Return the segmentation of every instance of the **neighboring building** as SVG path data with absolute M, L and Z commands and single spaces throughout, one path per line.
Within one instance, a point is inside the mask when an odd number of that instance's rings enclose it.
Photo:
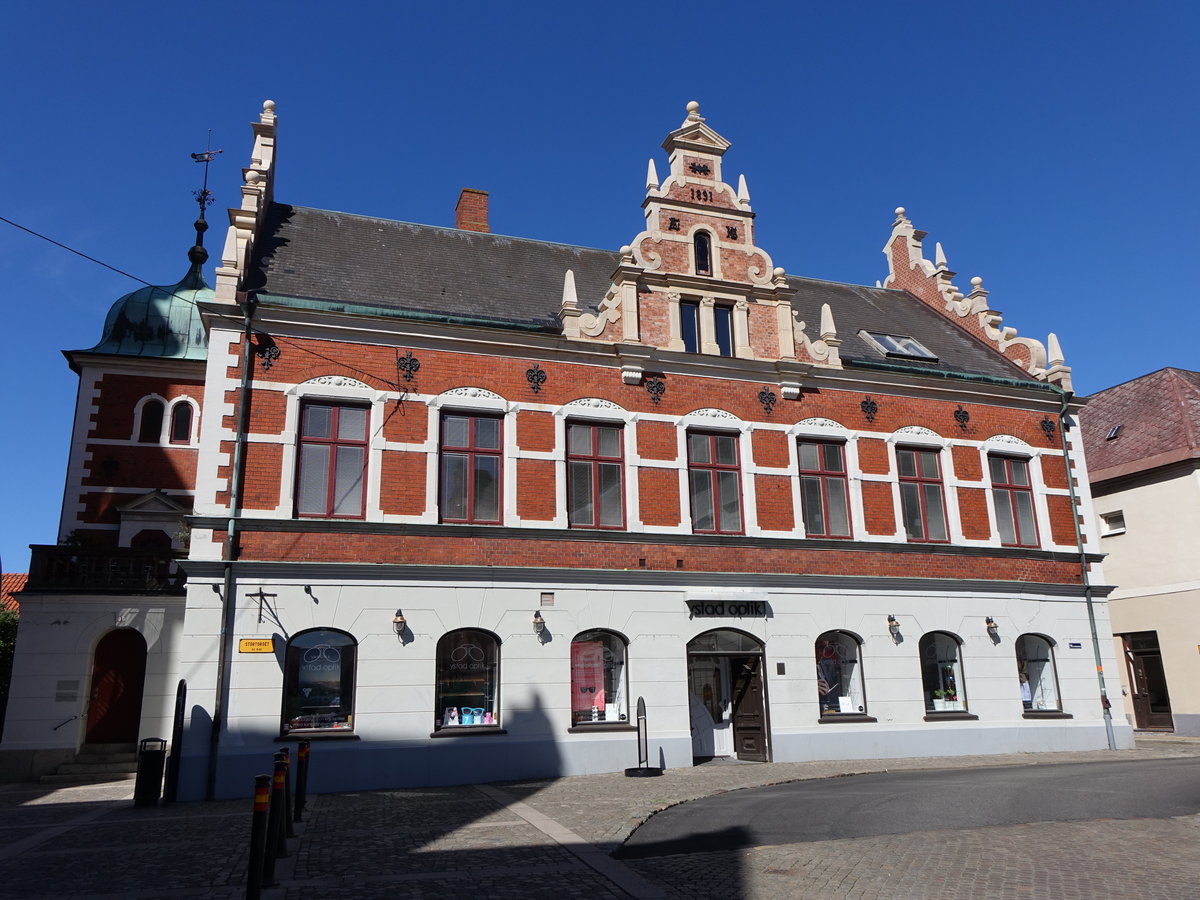
M 30 773 L 93 742 L 96 683 L 145 684 L 136 718 L 101 735 L 113 743 L 168 733 L 176 681 L 187 681 L 181 796 L 243 794 L 279 740 L 314 739 L 314 790 L 461 782 L 618 770 L 636 761 L 636 699 L 646 699 L 652 759 L 675 768 L 717 754 L 763 761 L 1106 747 L 1074 521 L 1094 518 L 1085 482 L 1073 510 L 1067 473 L 1084 471 L 1078 432 L 1060 433 L 1071 377 L 1052 334 L 1045 346 L 1003 325 L 977 278 L 964 298 L 939 248 L 932 262 L 902 208 L 883 247 L 890 271 L 882 287 L 855 286 L 788 275 L 757 242 L 748 189 L 722 179 L 726 142 L 690 103 L 686 120 L 667 136 L 668 177 L 647 170 L 644 229 L 617 252 L 490 235 L 486 192 L 463 191 L 455 230 L 330 212 L 274 202 L 275 109 L 266 103 L 211 292 L 195 266 L 146 322 L 134 299 L 120 300 L 96 349 L 69 355 L 82 380 L 62 530 L 68 545 L 35 548 L 17 677 L 20 686 L 4 747 Z M 1103 648 L 1111 644 L 1094 528 L 1083 525 Z M 185 595 L 172 561 L 189 539 Z M 121 567 L 139 543 L 156 558 Z M 130 328 L 164 338 L 129 343 Z
M 20 604 L 18 595 L 24 588 L 28 577 L 26 573 L 3 573 L 0 577 L 0 609 L 19 612 Z
M 1109 601 L 1113 632 L 1124 663 L 1120 668 L 1126 713 L 1138 729 L 1172 731 L 1200 737 L 1200 554 L 1200 372 L 1166 367 L 1091 396 L 1081 417 L 1098 522 L 1107 579 L 1117 586 Z

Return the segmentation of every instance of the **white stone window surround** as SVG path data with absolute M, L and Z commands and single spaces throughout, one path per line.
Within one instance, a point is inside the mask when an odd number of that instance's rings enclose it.
M 655 529 L 673 533 L 693 534 L 691 512 L 687 436 L 690 431 L 733 434 L 738 436 L 738 451 L 742 533 L 747 536 L 763 536 L 757 521 L 755 482 L 747 462 L 753 459 L 751 437 L 753 423 L 742 420 L 728 411 L 716 408 L 701 408 L 676 418 L 677 460 L 671 467 L 678 466 L 681 512 L 679 529 Z
M 283 431 L 278 435 L 262 436 L 262 441 L 256 441 L 253 434 L 247 434 L 247 442 L 278 442 L 281 446 L 281 473 L 279 502 L 276 509 L 267 513 L 265 517 L 293 518 L 295 510 L 296 468 L 301 406 L 304 402 L 323 401 L 337 404 L 364 405 L 369 407 L 367 475 L 365 487 L 365 521 L 382 521 L 380 498 L 383 441 L 382 430 L 389 393 L 377 390 L 355 379 L 339 375 L 326 375 L 312 378 L 285 390 L 285 419 Z
M 547 454 L 536 454 L 540 458 L 552 458 L 555 463 L 555 517 L 550 527 L 568 529 L 567 506 L 567 425 L 575 422 L 622 427 L 622 474 L 623 499 L 625 516 L 625 532 L 645 532 L 645 527 L 640 517 L 640 497 L 637 473 L 642 461 L 637 451 L 637 438 L 636 425 L 641 417 L 610 401 L 592 397 L 573 400 L 553 410 L 555 433 L 554 450 Z
M 749 301 L 743 296 L 722 292 L 681 292 L 669 289 L 666 294 L 668 302 L 668 322 L 670 335 L 666 349 L 679 352 L 687 352 L 683 339 L 680 306 L 683 301 L 698 304 L 698 319 L 697 352 L 708 355 L 722 356 L 716 340 L 715 309 L 718 305 L 731 310 L 731 340 L 732 358 L 754 358 L 749 339 Z
M 990 546 L 1001 547 L 1002 543 L 996 514 L 989 456 L 1000 456 L 1026 460 L 1038 537 L 1037 546 L 1025 549 L 1041 549 L 1051 542 L 1051 535 L 1048 505 L 1046 500 L 1047 490 L 1042 473 L 1041 458 L 1046 455 L 1062 457 L 1060 452 L 1046 453 L 1017 437 L 1006 434 L 998 434 L 985 439 L 979 446 L 980 462 L 983 475 L 981 483 L 986 491 L 988 499 L 986 506 L 988 515 L 990 538 L 986 543 Z M 971 483 L 964 480 L 959 483 L 968 487 Z
M 440 522 L 440 503 L 441 425 L 444 413 L 483 414 L 495 416 L 501 420 L 501 525 L 495 527 L 524 527 L 525 523 L 517 515 L 517 458 L 545 458 L 546 454 L 519 454 L 516 431 L 516 415 L 519 410 L 530 408 L 509 400 L 490 390 L 474 386 L 463 386 L 445 391 L 429 399 L 427 404 L 431 414 L 428 416 L 426 482 L 426 512 L 418 521 L 435 525 Z M 449 528 L 462 523 L 445 523 Z
M 844 453 L 851 529 L 850 540 L 869 540 L 865 527 L 865 516 L 862 487 L 863 477 L 859 463 L 857 439 L 859 432 L 850 430 L 837 421 L 826 418 L 813 417 L 800 421 L 786 429 L 789 465 L 787 472 L 791 477 L 791 488 L 796 534 L 787 536 L 806 537 L 799 473 L 798 440 L 808 439 L 842 444 Z
M 960 511 L 958 503 L 957 489 L 959 482 L 954 472 L 952 447 L 955 443 L 922 426 L 903 426 L 887 436 L 886 441 L 889 460 L 889 473 L 885 480 L 891 482 L 896 529 L 894 540 L 909 543 L 926 543 L 922 541 L 909 541 L 904 527 L 897 453 L 897 448 L 902 446 L 922 450 L 934 450 L 938 452 L 943 498 L 947 520 L 948 543 L 957 545 L 986 546 L 988 542 L 966 540 L 962 532 Z
M 719 280 L 723 278 L 719 248 L 720 242 L 714 226 L 707 223 L 695 223 L 687 232 L 689 271 L 699 277 L 709 277 Z M 696 241 L 696 235 L 701 232 L 706 233 L 709 239 L 710 255 L 710 274 L 701 275 L 697 270 L 695 249 Z

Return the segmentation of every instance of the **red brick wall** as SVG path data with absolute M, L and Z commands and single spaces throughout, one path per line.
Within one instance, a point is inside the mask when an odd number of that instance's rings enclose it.
M 866 531 L 873 535 L 894 535 L 896 530 L 895 517 L 891 485 L 879 482 L 862 482 L 862 488 Z
M 534 411 L 521 411 L 517 418 L 517 445 L 523 451 L 546 452 L 554 450 L 555 442 L 554 416 L 550 413 Z
M 858 438 L 857 443 L 860 470 L 865 474 L 887 474 L 891 471 L 886 441 L 881 439 L 865 438 Z
M 795 520 L 791 489 L 792 479 L 785 476 L 759 475 L 755 477 L 758 523 L 761 528 L 769 530 L 790 531 L 795 527 Z
M 666 423 L 654 422 L 643 422 L 638 425 L 637 433 L 638 455 L 644 459 L 667 460 L 675 460 L 677 453 L 677 429 L 673 426 Z
M 787 436 L 779 431 L 760 431 L 751 432 L 754 463 L 759 466 L 777 468 L 786 468 L 789 463 L 788 457 Z
M 436 497 L 426 497 L 426 474 L 427 454 L 401 451 L 386 451 L 382 455 L 380 506 L 383 513 L 394 515 L 421 515 L 427 510 L 427 503 L 432 504 L 436 502 Z
M 517 514 L 521 519 L 531 521 L 552 521 L 556 512 L 555 463 L 549 460 L 540 460 L 518 459 L 516 468 L 518 481 L 517 500 Z
M 957 478 L 961 480 L 976 481 L 982 480 L 982 468 L 979 451 L 974 447 L 952 447 L 954 471 Z
M 992 536 L 988 518 L 987 501 L 987 491 L 976 488 L 965 488 L 959 487 L 957 492 L 963 535 L 967 540 L 985 540 Z
M 673 527 L 681 524 L 681 516 L 678 474 L 675 470 L 643 467 L 638 470 L 638 477 L 640 504 L 640 517 L 646 526 Z

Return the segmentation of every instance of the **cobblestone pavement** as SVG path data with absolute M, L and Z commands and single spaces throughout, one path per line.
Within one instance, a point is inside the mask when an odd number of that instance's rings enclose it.
M 606 855 L 652 813 L 680 802 L 744 787 L 868 772 L 1200 756 L 1200 740 L 1140 739 L 1137 751 L 777 764 L 718 764 L 669 771 L 659 778 L 633 779 L 614 774 L 490 785 L 339 794 L 314 797 L 288 857 L 277 864 L 280 886 L 263 891 L 266 900 L 453 896 L 553 898 L 585 897 L 1106 898 L 1189 898 L 1200 895 L 1200 817 L 1036 824 L 872 837 L 618 862 Z M 243 898 L 250 815 L 250 799 L 134 809 L 131 782 L 82 786 L 0 785 L 0 898 Z

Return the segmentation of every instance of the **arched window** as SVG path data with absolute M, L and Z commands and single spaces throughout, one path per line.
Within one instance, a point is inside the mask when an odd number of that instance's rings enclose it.
M 350 635 L 339 630 L 317 628 L 297 633 L 288 641 L 285 655 L 282 733 L 301 731 L 349 731 L 353 729 L 353 707 L 355 678 L 356 640 Z
M 816 640 L 815 647 L 818 699 L 821 716 L 835 716 L 845 714 L 866 715 L 864 684 L 860 656 L 860 643 L 854 635 L 840 631 L 831 631 L 823 634 Z
M 437 647 L 437 680 L 435 706 L 435 730 L 484 726 L 499 726 L 499 640 L 491 633 L 475 629 L 463 629 L 447 633 L 439 641 Z
M 1061 712 L 1062 707 L 1053 655 L 1053 645 L 1047 638 L 1033 634 L 1024 634 L 1017 638 L 1015 646 L 1020 693 L 1024 710 Z
M 144 443 L 156 443 L 160 442 L 165 408 L 163 402 L 157 399 L 150 399 L 143 403 L 140 413 L 140 421 L 138 433 L 138 441 Z
M 571 649 L 571 692 L 572 726 L 588 726 L 596 724 L 629 723 L 625 640 L 615 633 L 599 630 L 582 632 L 573 639 Z
M 927 712 L 961 712 L 967 709 L 959 639 L 953 635 L 945 632 L 931 632 L 921 637 L 919 645 L 925 706 Z
M 698 275 L 713 275 L 711 237 L 706 231 L 697 231 L 694 237 L 694 249 L 695 271 Z
M 169 439 L 172 444 L 190 444 L 193 412 L 190 402 L 179 402 L 173 408 L 171 414 Z

